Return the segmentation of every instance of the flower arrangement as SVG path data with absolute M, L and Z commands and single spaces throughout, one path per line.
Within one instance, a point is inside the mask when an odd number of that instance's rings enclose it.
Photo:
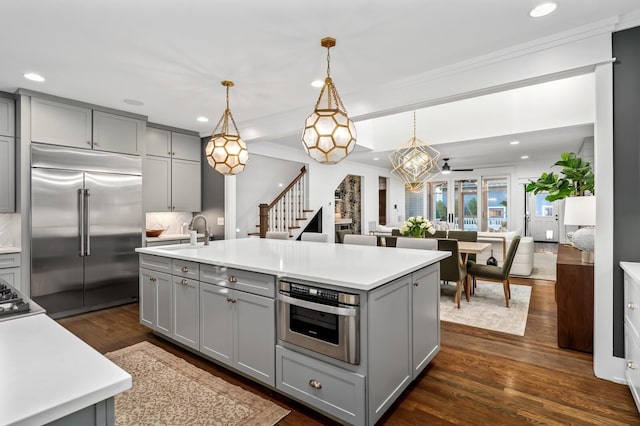
M 409 236 L 418 238 L 423 237 L 425 232 L 427 232 L 432 235 L 434 234 L 436 230 L 432 223 L 429 220 L 425 219 L 421 216 L 415 217 L 410 217 L 405 221 L 403 225 L 400 229 L 400 233 L 404 236 Z

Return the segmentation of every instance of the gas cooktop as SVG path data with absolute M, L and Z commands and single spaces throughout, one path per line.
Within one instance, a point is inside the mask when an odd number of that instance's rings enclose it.
M 43 308 L 24 296 L 15 288 L 9 284 L 6 280 L 0 278 L 0 321 L 10 318 L 15 318 L 16 316 L 28 314 L 34 314 L 44 312 Z

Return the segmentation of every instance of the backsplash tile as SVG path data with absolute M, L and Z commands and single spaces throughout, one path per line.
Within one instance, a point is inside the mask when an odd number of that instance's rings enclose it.
M 347 175 L 336 190 L 335 193 L 337 199 L 335 205 L 335 210 L 336 216 L 343 218 L 350 218 L 353 220 L 352 229 L 354 234 L 361 234 L 361 176 Z
M 165 229 L 164 234 L 181 234 L 181 228 L 183 223 L 190 223 L 193 217 L 193 213 L 177 212 L 156 212 L 152 213 L 146 213 L 146 229 Z
M 20 247 L 20 232 L 21 220 L 19 214 L 0 214 L 0 246 L 5 246 Z

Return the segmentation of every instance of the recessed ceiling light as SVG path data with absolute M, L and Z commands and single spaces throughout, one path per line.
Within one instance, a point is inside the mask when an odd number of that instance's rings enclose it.
M 523 159 L 527 159 L 530 157 L 528 155 L 524 155 L 519 158 Z
M 511 140 L 510 145 L 518 145 L 520 142 L 516 140 L 517 141 L 512 141 Z
M 550 2 L 546 2 L 548 3 L 543 3 L 535 7 L 529 12 L 529 16 L 535 18 L 542 17 L 548 15 L 554 11 L 557 7 L 556 3 Z
M 124 99 L 123 102 L 129 105 L 136 106 L 142 106 L 145 104 L 142 101 L 134 99 Z
M 197 118 L 197 121 L 200 122 L 207 122 L 210 120 L 207 117 L 201 116 Z
M 314 80 L 311 84 L 313 87 L 320 88 L 324 86 L 324 81 L 322 80 Z
M 379 157 L 373 157 L 373 161 L 379 161 Z
M 45 80 L 45 78 L 38 74 L 34 73 L 25 73 L 24 76 L 26 79 L 37 82 L 44 82 Z
M 280 187 L 283 187 L 283 183 L 278 183 L 279 188 Z

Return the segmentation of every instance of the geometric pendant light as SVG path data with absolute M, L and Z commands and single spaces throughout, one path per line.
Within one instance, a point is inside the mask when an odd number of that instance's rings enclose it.
M 225 80 L 220 83 L 226 87 L 226 108 L 222 116 L 216 125 L 212 133 L 212 137 L 205 148 L 205 152 L 209 165 L 223 175 L 234 175 L 243 171 L 248 160 L 248 151 L 245 143 L 241 138 L 237 126 L 229 108 L 229 87 L 235 86 L 233 82 Z M 229 119 L 230 118 L 236 133 L 229 133 Z
M 302 137 L 303 146 L 310 157 L 322 164 L 335 164 L 342 160 L 354 149 L 356 142 L 356 131 L 354 123 L 349 118 L 335 86 L 330 76 L 330 48 L 336 46 L 336 39 L 329 37 L 321 39 L 321 46 L 327 47 L 327 76 L 312 114 L 306 119 Z
M 389 156 L 392 164 L 391 175 L 404 183 L 407 190 L 414 192 L 420 191 L 428 180 L 441 170 L 438 164 L 440 153 L 416 137 L 416 115 L 414 110 L 413 115 L 413 137 L 403 144 Z

